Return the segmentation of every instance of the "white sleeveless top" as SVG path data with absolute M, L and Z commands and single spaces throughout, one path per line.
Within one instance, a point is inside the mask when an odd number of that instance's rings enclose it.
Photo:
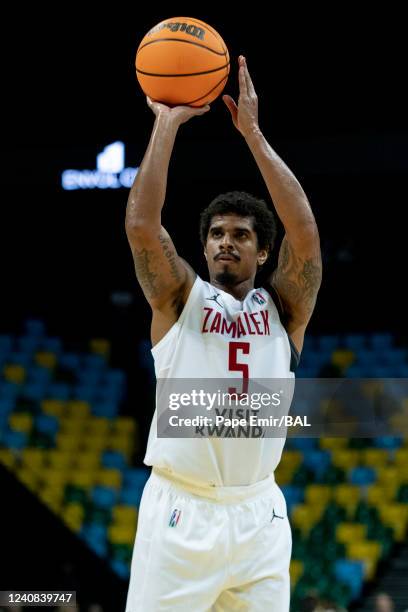
M 291 370 L 291 347 L 288 336 L 280 320 L 278 311 L 269 293 L 264 289 L 252 289 L 242 303 L 230 294 L 214 287 L 197 276 L 185 306 L 178 320 L 152 350 L 157 379 L 237 379 L 236 388 L 241 390 L 243 374 L 250 379 L 294 379 L 294 374 Z M 265 478 L 274 472 L 281 458 L 285 438 L 157 438 L 157 407 L 152 422 L 144 461 L 146 465 L 153 466 L 169 471 L 197 484 L 220 486 L 236 486 L 253 484 Z

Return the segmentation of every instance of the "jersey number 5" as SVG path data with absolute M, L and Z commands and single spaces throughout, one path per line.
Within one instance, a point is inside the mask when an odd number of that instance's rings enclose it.
M 248 391 L 249 369 L 248 364 L 238 363 L 238 351 L 240 350 L 244 355 L 249 355 L 250 349 L 250 342 L 229 342 L 229 363 L 228 367 L 229 371 L 235 371 L 242 372 L 243 378 L 242 390 L 240 394 L 247 393 Z M 231 394 L 237 394 L 237 389 L 234 387 L 229 387 L 228 392 Z

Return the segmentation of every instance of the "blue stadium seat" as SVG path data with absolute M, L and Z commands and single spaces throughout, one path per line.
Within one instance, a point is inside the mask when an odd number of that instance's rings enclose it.
M 35 428 L 38 432 L 49 435 L 55 436 L 59 429 L 59 420 L 55 416 L 43 414 L 40 414 L 35 417 Z
M 369 377 L 370 373 L 370 369 L 369 367 L 357 364 L 353 364 L 347 369 L 346 373 L 346 377 L 349 378 L 364 378 Z
M 19 351 L 23 353 L 27 353 L 32 355 L 38 348 L 40 342 L 38 338 L 31 336 L 22 336 L 17 339 L 17 347 Z
M 302 487 L 291 485 L 283 485 L 280 487 L 284 495 L 288 509 L 288 513 L 291 514 L 292 507 L 297 504 L 302 503 L 304 499 L 304 490 Z
M 318 375 L 320 369 L 315 366 L 310 367 L 306 366 L 301 362 L 299 366 L 296 371 L 296 377 L 301 378 L 316 378 Z
M 101 401 L 95 401 L 92 406 L 92 415 L 100 417 L 112 418 L 117 415 L 119 411 L 119 407 L 117 402 L 113 400 L 103 400 Z
M 337 580 L 349 586 L 351 590 L 352 598 L 354 599 L 359 597 L 362 591 L 364 576 L 364 561 L 354 561 L 343 559 L 338 559 L 334 565 L 334 573 Z
M 355 353 L 366 348 L 367 345 L 367 341 L 365 336 L 361 334 L 346 334 L 342 340 L 341 343 L 344 347 L 351 350 L 355 352 Z
M 70 386 L 65 383 L 53 383 L 49 386 L 47 394 L 49 399 L 66 400 L 71 398 Z
M 23 352 L 19 351 L 13 351 L 8 354 L 7 361 L 10 365 L 11 364 L 19 365 L 25 368 L 29 366 L 32 361 L 32 357 L 30 353 Z
M 74 399 L 86 401 L 91 403 L 95 401 L 97 397 L 98 389 L 95 385 L 91 384 L 80 384 L 74 386 L 73 391 L 73 395 Z
M 100 508 L 106 509 L 110 509 L 116 503 L 117 497 L 117 493 L 114 488 L 100 485 L 98 485 L 93 488 L 92 493 L 92 500 L 95 505 Z
M 81 366 L 81 361 L 79 355 L 72 353 L 63 353 L 59 358 L 58 362 L 60 367 L 76 372 L 80 370 Z
M 407 353 L 405 349 L 397 348 L 390 348 L 383 351 L 382 356 L 382 360 L 385 365 L 395 366 L 398 365 L 402 365 L 406 363 L 406 357 Z
M 4 334 L 0 335 L 0 354 L 2 355 L 6 355 L 10 352 L 12 351 L 13 344 L 14 338 L 10 335 L 9 335 Z
M 302 451 L 306 451 L 313 450 L 316 448 L 316 439 L 314 438 L 293 438 L 291 441 L 291 447 L 298 450 Z
M 126 469 L 127 463 L 125 456 L 121 452 L 117 451 L 105 451 L 102 456 L 102 463 L 103 467 L 108 468 L 113 468 L 121 470 Z
M 363 349 L 358 352 L 357 357 L 359 365 L 369 367 L 367 366 L 380 365 L 382 362 L 382 353 L 375 350 L 367 349 Z
M 36 401 L 41 401 L 45 397 L 47 386 L 47 382 L 34 382 L 30 383 L 26 383 L 23 388 L 21 393 L 24 398 Z
M 32 383 L 47 383 L 51 381 L 52 377 L 52 369 L 48 368 L 37 365 L 32 365 L 27 368 L 26 372 L 27 376 L 27 382 Z
M 390 450 L 394 450 L 400 448 L 403 444 L 403 438 L 395 436 L 384 436 L 378 437 L 373 439 L 373 443 L 374 447 L 379 448 Z
M 115 559 L 111 561 L 111 567 L 117 575 L 121 577 L 122 579 L 126 579 L 129 578 L 130 574 L 130 568 L 126 562 L 116 559 Z
M 25 432 L 5 430 L 1 434 L 0 440 L 0 444 L 5 447 L 11 449 L 20 450 L 26 447 L 27 443 L 27 435 Z
M 106 369 L 107 365 L 106 360 L 102 355 L 96 354 L 88 354 L 83 356 L 82 362 L 82 366 L 84 369 L 95 370 L 102 370 Z
M 397 377 L 397 367 L 393 366 L 384 366 L 378 365 L 376 366 L 372 366 L 371 370 L 373 379 L 374 378 L 392 378 Z
M 130 506 L 139 507 L 143 491 L 143 487 L 138 487 L 134 488 L 125 488 L 121 490 L 120 497 L 120 503 L 126 505 Z
M 98 385 L 98 384 L 101 379 L 103 375 L 101 371 L 97 369 L 91 369 L 87 368 L 79 371 L 78 374 L 78 383 L 81 385 L 90 385 L 94 386 Z
M 308 468 L 314 472 L 316 478 L 319 479 L 327 469 L 331 463 L 331 455 L 329 451 L 321 450 L 305 450 L 304 453 L 303 464 Z
M 318 338 L 317 342 L 319 350 L 322 350 L 327 352 L 331 352 L 340 347 L 340 342 L 338 335 L 322 335 Z
M 44 322 L 40 320 L 34 319 L 30 319 L 25 321 L 24 326 L 24 331 L 27 335 L 39 338 L 45 335 L 45 331 L 46 331 Z
M 356 466 L 350 470 L 349 479 L 350 483 L 355 485 L 364 486 L 373 484 L 377 478 L 376 472 L 373 468 L 369 467 L 361 466 Z
M 378 334 L 373 334 L 370 339 L 370 343 L 373 348 L 382 350 L 391 347 L 393 343 L 393 338 L 392 334 L 388 333 L 380 333 Z
M 8 418 L 8 417 L 13 411 L 15 407 L 16 401 L 15 395 L 14 397 L 4 397 L 0 399 L 0 415 L 2 415 Z
M 20 390 L 20 386 L 18 384 L 6 381 L 0 381 L 0 399 L 9 400 L 16 400 L 17 397 Z
M 130 468 L 125 471 L 124 478 L 124 488 L 128 487 L 130 488 L 139 486 L 143 487 L 150 476 L 151 470 L 143 468 Z
M 62 349 L 62 342 L 60 338 L 54 337 L 46 337 L 48 338 L 43 338 L 40 343 L 40 347 L 42 351 L 50 352 L 54 353 L 58 355 L 61 353 Z

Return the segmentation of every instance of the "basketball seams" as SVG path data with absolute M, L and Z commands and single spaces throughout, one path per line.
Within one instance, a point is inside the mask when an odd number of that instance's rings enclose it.
M 140 47 L 139 48 L 136 54 L 136 57 L 141 50 L 147 46 L 156 43 L 165 41 L 166 42 L 174 41 L 177 42 L 181 42 L 194 45 L 207 50 L 217 55 L 221 56 L 225 56 L 225 51 L 220 52 L 213 49 L 202 44 L 192 41 L 179 38 L 160 38 L 147 42 Z
M 195 103 L 209 95 L 211 93 L 225 81 L 226 82 L 228 78 L 228 73 L 226 76 L 221 79 L 218 83 L 203 95 L 198 98 L 195 99 L 190 101 L 181 103 L 183 105 L 189 105 Z
M 146 72 L 141 70 L 136 67 L 136 72 L 137 72 L 146 76 L 163 77 L 187 77 L 198 76 L 208 74 L 210 74 L 229 67 L 229 61 L 228 63 L 214 69 L 199 72 L 182 74 L 179 73 L 175 74 L 168 74 L 152 73 Z M 228 71 L 227 77 L 229 73 Z

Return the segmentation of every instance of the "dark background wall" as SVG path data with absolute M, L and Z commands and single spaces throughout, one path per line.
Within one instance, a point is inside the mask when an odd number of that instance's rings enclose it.
M 59 175 L 64 168 L 95 168 L 96 155 L 108 144 L 121 138 L 126 144 L 127 165 L 140 165 L 154 119 L 134 76 L 134 57 L 139 41 L 150 27 L 169 15 L 194 14 L 220 31 L 229 48 L 233 66 L 225 92 L 237 96 L 237 56 L 244 53 L 259 97 L 260 126 L 268 139 L 298 176 L 308 194 L 320 228 L 325 266 L 323 285 L 311 332 L 390 329 L 402 333 L 404 324 L 405 196 L 408 133 L 402 89 L 403 59 L 398 15 L 390 10 L 359 14 L 350 6 L 299 9 L 291 3 L 283 7 L 254 5 L 246 8 L 181 3 L 158 6 L 152 12 L 144 5 L 118 3 L 111 7 L 66 5 L 57 9 L 26 8 L 11 15 L 5 79 L 2 149 L 5 156 L 3 167 L 0 259 L 3 264 L 0 328 L 10 328 L 26 315 L 45 316 L 54 327 L 83 335 L 124 333 L 122 327 L 136 338 L 148 336 L 149 312 L 138 289 L 124 231 L 127 190 L 62 192 Z M 205 274 L 197 229 L 200 210 L 219 192 L 241 188 L 267 198 L 266 189 L 242 137 L 235 131 L 222 101 L 217 100 L 208 114 L 181 127 L 172 159 L 164 219 L 181 254 Z M 135 298 L 129 309 L 112 305 L 112 292 L 130 292 Z

